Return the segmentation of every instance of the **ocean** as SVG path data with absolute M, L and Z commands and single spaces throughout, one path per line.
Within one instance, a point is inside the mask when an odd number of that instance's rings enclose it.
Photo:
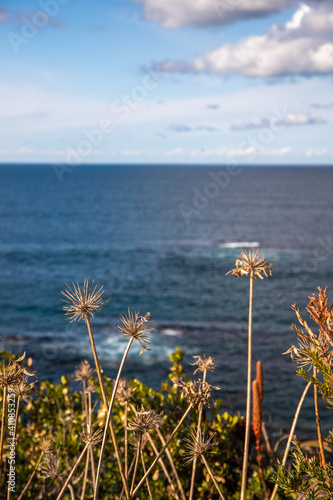
M 225 275 L 233 267 L 241 248 L 258 247 L 275 268 L 272 277 L 254 281 L 253 361 L 262 360 L 265 380 L 264 418 L 275 429 L 288 430 L 305 382 L 295 375 L 297 366 L 284 353 L 297 339 L 290 327 L 296 319 L 290 305 L 297 302 L 303 316 L 309 295 L 327 286 L 330 304 L 333 300 L 333 237 L 332 208 L 333 169 L 328 167 L 251 167 L 94 165 L 77 167 L 63 173 L 51 165 L 1 165 L 0 170 L 0 269 L 1 348 L 32 356 L 40 378 L 59 380 L 62 373 L 71 374 L 82 359 L 93 360 L 85 324 L 68 323 L 62 314 L 61 289 L 65 282 L 81 282 L 88 276 L 103 285 L 109 301 L 105 313 L 92 320 L 99 356 L 105 372 L 111 377 L 115 375 L 126 341 L 118 331 L 119 316 L 128 310 L 152 313 L 155 328 L 150 351 L 139 356 L 140 346 L 133 347 L 125 367 L 124 376 L 138 378 L 157 389 L 170 370 L 169 355 L 179 346 L 185 351 L 184 366 L 191 375 L 193 356 L 205 354 L 214 357 L 218 368 L 208 376 L 211 383 L 222 388 L 214 395 L 223 399 L 223 407 L 228 411 L 245 411 L 246 389 L 248 295 L 249 279 Z M 309 392 L 301 414 L 298 431 L 314 430 L 313 398 Z M 329 429 L 331 412 L 322 404 L 324 431 Z

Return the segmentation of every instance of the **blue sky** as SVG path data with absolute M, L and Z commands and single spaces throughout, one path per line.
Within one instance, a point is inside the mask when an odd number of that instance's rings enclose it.
M 244 164 L 333 164 L 332 132 L 333 108 L 333 0 L 321 0 L 302 2 L 287 0 L 102 0 L 91 1 L 75 0 L 0 0 L 1 73 L 0 88 L 0 162 L 47 162 L 72 166 L 85 163 L 163 163 L 223 164 L 234 162 Z

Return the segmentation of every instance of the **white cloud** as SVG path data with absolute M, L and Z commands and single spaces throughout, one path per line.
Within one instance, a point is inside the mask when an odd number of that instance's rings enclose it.
M 327 148 L 317 149 L 311 148 L 313 149 L 310 149 L 306 150 L 305 155 L 308 157 L 316 157 L 325 155 L 328 151 L 328 149 Z
M 217 132 L 219 129 L 216 127 L 208 125 L 204 125 L 192 126 L 184 124 L 172 124 L 168 127 L 171 131 L 179 133 L 198 132 Z
M 188 26 L 199 27 L 215 26 L 229 24 L 237 21 L 255 18 L 266 17 L 274 13 L 298 4 L 298 0 L 194 0 L 135 0 L 143 5 L 143 15 L 145 20 L 160 23 L 164 28 L 171 29 L 176 29 Z
M 275 118 L 274 123 L 275 126 L 298 126 L 307 125 L 326 124 L 328 121 L 321 117 L 304 114 L 296 114 L 288 113 L 284 117 L 279 119 Z M 235 124 L 230 127 L 230 130 L 235 131 L 243 131 L 255 129 L 259 129 L 263 128 L 270 127 L 272 118 L 262 118 L 261 120 L 246 122 Z
M 26 11 L 22 8 L 16 10 L 12 9 L 12 10 L 2 6 L 0 6 L 0 23 L 4 23 L 18 25 L 24 25 L 32 21 L 34 23 L 45 23 L 45 27 L 47 25 L 53 26 L 55 28 L 62 29 L 66 28 L 66 24 L 57 21 L 51 13 L 51 15 L 47 14 L 46 10 L 32 11 Z
M 271 77 L 297 74 L 302 75 L 325 74 L 333 73 L 333 44 L 332 40 L 333 22 L 333 14 L 332 1 L 307 5 L 302 3 L 291 19 L 283 26 L 274 25 L 271 29 L 261 36 L 251 36 L 233 44 L 225 44 L 221 47 L 209 53 L 199 56 L 191 63 L 175 61 L 167 61 L 157 64 L 158 69 L 167 72 L 189 72 L 227 74 L 241 74 L 247 77 Z

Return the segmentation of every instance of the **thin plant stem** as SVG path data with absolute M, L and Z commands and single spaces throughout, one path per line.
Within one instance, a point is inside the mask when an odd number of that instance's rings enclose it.
M 96 476 L 95 473 L 95 467 L 93 451 L 92 445 L 89 449 L 89 453 L 91 465 L 92 479 L 93 491 L 95 487 Z M 91 429 L 91 421 L 92 409 L 91 392 L 88 392 L 88 419 L 89 429 Z
M 121 375 L 126 359 L 134 338 L 132 336 L 128 342 L 121 362 L 119 368 L 117 376 L 115 381 L 113 390 L 108 411 L 107 419 L 106 421 L 103 438 L 97 471 L 96 482 L 94 493 L 94 500 L 98 500 L 98 491 L 101 472 L 101 467 L 106 443 L 108 426 L 112 421 L 111 417 L 112 415 L 112 411 L 116 395 L 119 382 Z M 130 493 L 128 489 L 128 485 L 126 476 L 124 474 L 123 468 L 121 462 L 120 464 L 122 473 L 124 476 L 123 484 L 124 483 L 127 500 L 131 499 L 130 498 Z
M 101 373 L 99 362 L 95 345 L 93 333 L 91 327 L 89 313 L 85 313 L 85 319 L 90 339 L 97 373 L 104 404 L 108 410 L 108 405 Z M 126 478 L 124 472 L 121 460 L 119 447 L 116 438 L 116 436 L 112 420 L 109 419 L 106 426 L 110 425 L 110 430 L 117 458 L 118 465 L 121 476 L 125 489 L 126 496 L 127 500 L 130 500 L 128 486 Z M 99 481 L 98 473 L 97 471 L 97 476 L 95 488 L 96 492 L 97 492 L 98 485 Z M 104 443 L 104 437 L 103 439 L 102 450 Z M 102 457 L 102 451 L 101 454 Z
M 326 462 L 325 458 L 323 442 L 320 417 L 318 399 L 318 389 L 317 385 L 314 385 L 314 400 L 315 412 L 317 428 L 317 432 L 319 445 L 321 464 L 324 468 L 326 466 Z M 318 371 L 317 367 L 313 367 L 313 375 L 315 379 L 317 379 Z
M 93 453 L 93 447 L 90 447 L 89 451 L 91 466 L 92 476 L 92 480 L 93 490 L 95 487 L 96 482 L 95 465 Z
M 130 475 L 134 466 L 135 461 L 136 457 L 135 454 L 131 462 L 128 472 L 128 476 Z M 124 487 L 123 488 L 120 495 L 119 500 L 122 500 L 124 493 L 125 492 Z
M 221 499 L 224 500 L 225 500 L 225 498 L 222 493 L 215 477 L 206 459 L 202 453 L 201 458 L 213 482 L 218 492 Z
M 17 427 L 18 422 L 19 408 L 21 400 L 21 395 L 18 395 L 17 400 L 16 410 L 15 415 L 15 420 L 13 438 L 13 442 L 16 443 L 16 439 Z M 10 488 L 8 486 L 7 495 L 7 500 L 10 500 L 11 498 L 11 494 L 12 492 Z
M 41 462 L 42 458 L 44 454 L 44 451 L 42 451 L 40 455 L 36 465 L 28 481 L 20 495 L 17 500 L 21 500 L 30 485 L 33 478 Z
M 178 488 L 180 492 L 182 499 L 182 500 L 186 500 L 186 497 L 175 466 L 173 461 L 172 456 L 168 448 L 167 447 L 165 451 L 168 458 L 171 468 L 176 480 Z M 157 433 L 161 442 L 163 446 L 165 445 L 165 441 L 163 436 L 159 428 L 157 428 Z
M 178 431 L 181 425 L 185 419 L 192 408 L 193 406 L 194 405 L 190 404 L 179 421 L 177 425 L 172 433 L 167 440 L 165 444 L 144 475 L 141 479 L 140 481 L 133 492 L 133 496 L 134 496 L 142 485 L 146 478 L 150 473 L 155 466 L 158 461 L 160 457 L 164 452 L 167 447 L 175 435 Z
M 69 484 L 68 485 L 68 489 L 70 490 L 71 496 L 71 500 L 75 500 L 74 490 L 72 486 Z
M 308 382 L 303 392 L 298 404 L 293 421 L 290 431 L 287 443 L 281 464 L 281 466 L 285 466 L 289 452 L 291 443 L 299 415 L 302 406 L 306 395 L 311 385 L 311 382 Z M 275 484 L 270 500 L 274 500 L 276 494 L 278 489 L 278 484 Z
M 160 457 L 159 461 L 165 476 L 171 486 L 174 497 L 177 500 L 179 500 L 179 497 L 172 480 L 170 476 L 162 458 Z M 148 432 L 146 434 L 147 438 L 148 437 L 150 444 L 151 445 L 156 456 L 158 455 L 158 451 L 152 438 Z M 144 474 L 146 471 L 145 469 Z
M 146 483 L 149 496 L 149 499 L 152 500 L 153 500 L 152 494 L 151 490 L 148 475 L 146 478 Z M 142 465 L 144 474 L 146 473 L 146 469 L 145 465 L 144 458 L 142 450 L 140 452 Z
M 243 459 L 242 476 L 241 491 L 240 496 L 240 500 L 245 500 L 245 495 L 247 480 L 247 470 L 248 464 L 249 444 L 250 432 L 251 410 L 251 388 L 252 366 L 252 322 L 253 300 L 253 294 L 254 272 L 255 271 L 251 270 L 250 277 L 249 304 L 248 327 L 248 358 L 247 381 L 247 391 L 246 414 L 246 424 L 245 431 L 244 452 Z
M 90 424 L 89 423 L 89 419 L 87 403 L 86 394 L 86 381 L 84 380 L 82 380 L 83 389 L 82 392 L 83 402 L 85 414 L 86 420 L 86 425 Z
M 194 457 L 193 463 L 192 466 L 192 472 L 190 489 L 189 500 L 193 500 L 194 489 L 197 461 L 197 457 Z M 203 409 L 200 405 L 198 416 L 197 433 L 196 438 L 199 439 L 200 432 L 201 428 L 202 418 Z M 203 382 L 206 382 L 207 371 L 206 368 L 203 372 Z
M 62 497 L 68 485 L 69 486 L 70 486 L 69 483 L 76 469 L 87 450 L 90 445 L 91 444 L 87 443 L 86 444 L 79 457 L 78 458 L 65 482 L 64 483 L 60 492 L 56 499 L 56 500 L 60 500 Z
M 128 403 L 126 400 L 125 405 L 125 430 L 124 428 L 125 434 L 125 475 L 128 481 L 128 431 L 127 427 L 128 423 Z
M 1 430 L 0 443 L 0 473 L 2 473 L 3 467 L 2 457 L 3 451 L 4 433 L 5 419 L 6 411 L 7 391 L 7 386 L 4 386 L 3 395 L 2 414 Z
M 267 432 L 266 427 L 264 422 L 262 422 L 262 432 L 264 439 L 267 451 L 270 455 L 272 454 L 272 450 L 270 444 Z
M 140 450 L 142 441 L 142 433 L 140 432 L 138 447 L 136 452 L 134 469 L 131 486 L 130 493 L 131 499 L 132 497 L 133 491 L 137 472 L 138 462 L 140 454 Z
M 88 451 L 86 455 L 86 461 L 84 475 L 84 479 L 81 496 L 81 500 L 84 500 L 88 474 L 90 457 L 90 449 L 88 449 Z

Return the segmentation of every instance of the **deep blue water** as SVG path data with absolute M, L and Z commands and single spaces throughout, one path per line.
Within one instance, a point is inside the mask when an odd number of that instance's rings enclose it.
M 179 345 L 186 351 L 185 364 L 191 372 L 191 356 L 200 354 L 213 355 L 218 366 L 210 380 L 222 388 L 217 396 L 224 398 L 226 408 L 244 411 L 246 383 L 248 280 L 225 275 L 233 266 L 241 247 L 258 242 L 263 253 L 276 269 L 272 277 L 255 282 L 253 361 L 262 360 L 265 376 L 265 420 L 271 416 L 275 428 L 288 426 L 305 383 L 295 375 L 296 366 L 283 354 L 297 338 L 289 326 L 296 320 L 289 306 L 297 301 L 303 313 L 308 298 L 318 286 L 327 287 L 331 303 L 333 299 L 333 237 L 332 208 L 333 168 L 273 167 L 247 167 L 230 171 L 223 167 L 85 166 L 65 174 L 60 183 L 52 166 L 4 166 L 0 168 L 0 249 L 1 271 L 0 275 L 1 345 L 18 353 L 24 350 L 35 359 L 41 377 L 59 378 L 60 373 L 70 373 L 83 357 L 92 358 L 85 324 L 68 324 L 61 315 L 60 291 L 64 282 L 79 281 L 90 275 L 104 285 L 109 299 L 106 314 L 92 320 L 100 358 L 106 372 L 113 377 L 126 342 L 116 330 L 117 317 L 129 309 L 152 313 L 156 329 L 150 351 L 139 357 L 139 347 L 133 348 L 125 369 L 125 375 L 138 377 L 157 388 L 168 373 L 170 363 L 167 356 Z M 310 395 L 302 413 L 300 429 L 313 426 L 312 400 Z M 329 424 L 331 414 L 323 405 L 324 425 Z

